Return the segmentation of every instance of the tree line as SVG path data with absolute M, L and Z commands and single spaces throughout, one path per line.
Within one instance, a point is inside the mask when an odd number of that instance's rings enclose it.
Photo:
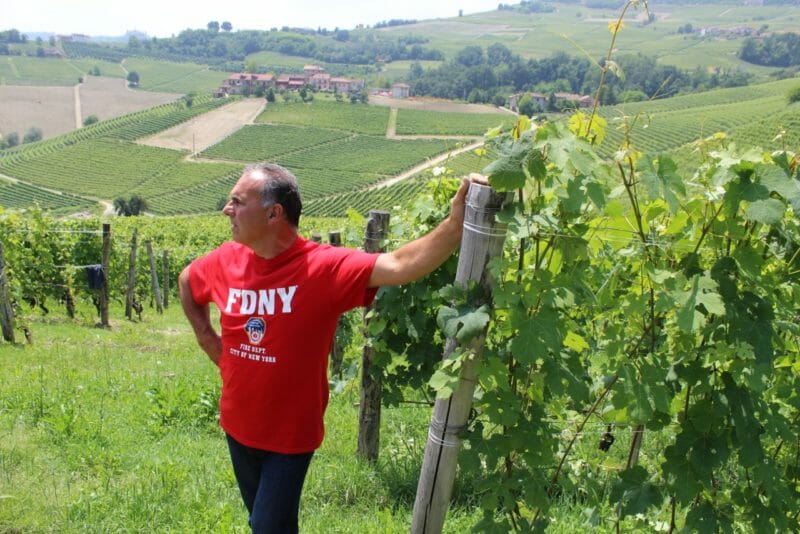
M 743 60 L 753 64 L 776 67 L 789 67 L 800 66 L 800 34 L 788 32 L 779 34 L 774 34 L 762 39 L 749 38 L 744 40 L 738 56 Z
M 476 45 L 468 46 L 456 54 L 454 58 L 437 67 L 425 70 L 418 62 L 413 64 L 406 79 L 415 95 L 467 100 L 471 102 L 503 104 L 507 95 L 522 91 L 532 91 L 548 94 L 563 92 L 593 94 L 599 83 L 600 71 L 588 58 L 571 56 L 561 51 L 542 59 L 525 59 L 513 53 L 504 44 L 496 43 L 484 49 Z M 658 63 L 655 57 L 636 54 L 618 57 L 615 61 L 625 76 L 607 79 L 600 95 L 601 104 L 612 104 L 707 90 L 719 87 L 746 86 L 752 76 L 744 71 L 718 69 L 710 73 L 704 69 L 686 70 Z

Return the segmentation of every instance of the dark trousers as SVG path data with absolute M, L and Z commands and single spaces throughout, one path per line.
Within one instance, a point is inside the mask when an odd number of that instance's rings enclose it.
M 246 447 L 226 434 L 234 471 L 243 500 L 250 514 L 250 525 L 254 534 L 294 534 L 298 532 L 298 513 L 303 484 L 313 453 L 295 454 L 283 454 Z

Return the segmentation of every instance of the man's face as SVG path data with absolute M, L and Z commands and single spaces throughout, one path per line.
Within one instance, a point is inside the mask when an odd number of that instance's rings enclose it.
M 269 217 L 274 211 L 274 206 L 264 207 L 261 201 L 261 191 L 264 178 L 259 174 L 255 176 L 251 173 L 241 177 L 231 191 L 230 198 L 223 209 L 223 213 L 230 218 L 231 222 L 232 237 L 234 241 L 252 247 L 257 240 L 267 235 Z

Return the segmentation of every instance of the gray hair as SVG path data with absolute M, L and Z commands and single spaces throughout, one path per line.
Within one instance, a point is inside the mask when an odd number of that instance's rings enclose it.
M 266 207 L 275 204 L 279 204 L 283 207 L 286 218 L 290 224 L 297 228 L 302 210 L 302 203 L 297 179 L 292 172 L 280 165 L 269 163 L 257 163 L 245 167 L 242 176 L 254 173 L 261 173 L 266 177 L 261 192 L 262 204 Z

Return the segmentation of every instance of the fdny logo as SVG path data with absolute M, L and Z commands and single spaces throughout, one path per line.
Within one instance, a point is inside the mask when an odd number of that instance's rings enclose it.
M 244 328 L 247 334 L 251 344 L 258 345 L 263 339 L 266 327 L 264 320 L 258 317 L 253 317 L 247 321 Z

